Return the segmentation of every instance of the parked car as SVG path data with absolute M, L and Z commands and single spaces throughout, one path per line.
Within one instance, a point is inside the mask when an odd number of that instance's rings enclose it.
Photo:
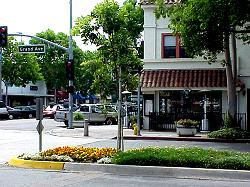
M 67 109 L 68 111 L 69 107 L 69 103 L 67 102 L 66 102 L 62 104 L 64 109 Z M 73 104 L 73 109 L 72 107 L 73 112 L 77 110 L 79 107 L 77 104 Z M 60 110 L 61 110 L 61 109 L 60 108 Z
M 0 101 L 0 119 L 8 119 L 9 114 L 8 113 L 7 107 L 3 101 Z
M 15 109 L 9 106 L 7 106 L 8 114 L 9 114 L 8 118 L 11 119 L 16 119 L 21 118 L 21 110 L 19 109 Z
M 58 122 L 64 122 L 65 117 L 65 113 L 69 111 L 69 107 L 68 103 L 64 103 L 63 106 L 64 108 L 57 110 L 54 116 L 54 120 Z M 78 105 L 74 104 L 73 105 L 73 112 L 75 112 L 79 107 Z
M 46 107 L 43 111 L 43 117 L 48 117 L 52 119 L 54 118 L 56 111 L 61 110 L 59 109 L 63 109 L 63 106 L 59 104 L 54 104 L 56 105 L 50 105 Z
M 79 112 L 83 114 L 86 120 L 87 118 L 89 122 L 89 123 L 93 124 L 100 123 L 104 123 L 109 125 L 116 124 L 117 124 L 117 112 L 114 108 L 110 107 L 106 107 L 105 105 L 99 104 L 82 104 L 79 109 L 74 112 Z M 68 112 L 69 111 L 65 112 L 64 122 L 67 127 L 68 125 Z
M 20 110 L 21 114 L 21 118 L 28 118 L 30 119 L 35 117 L 36 115 L 36 109 L 34 107 L 30 106 L 17 106 L 12 108 L 19 110 Z

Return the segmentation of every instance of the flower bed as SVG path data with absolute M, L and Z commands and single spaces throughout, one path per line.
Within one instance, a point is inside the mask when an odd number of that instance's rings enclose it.
M 65 146 L 67 147 L 60 147 L 44 151 L 32 156 L 32 155 L 23 154 L 18 157 L 19 159 L 34 160 L 53 161 L 76 162 L 95 162 L 105 164 L 110 164 L 110 163 L 122 165 L 130 165 L 153 166 L 180 167 L 205 168 L 225 169 L 246 170 L 250 170 L 250 153 L 242 153 L 230 151 L 219 151 L 211 149 L 204 149 L 196 147 L 190 148 L 185 148 L 167 147 L 163 148 L 155 147 L 148 147 L 142 148 L 132 149 L 122 152 L 118 152 L 113 148 L 109 148 L 71 147 Z
M 64 147 L 58 147 L 53 149 L 49 149 L 45 151 L 43 151 L 37 154 L 33 155 L 22 154 L 17 158 L 20 158 L 28 160 L 48 160 L 59 161 L 63 161 L 70 162 L 68 161 L 75 162 L 98 162 L 96 161 L 102 158 L 111 157 L 117 152 L 116 149 L 112 148 L 101 148 L 81 147 L 72 147 L 66 146 Z

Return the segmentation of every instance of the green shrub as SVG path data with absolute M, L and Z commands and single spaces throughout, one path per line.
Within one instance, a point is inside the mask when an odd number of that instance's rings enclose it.
M 188 127 L 193 126 L 197 127 L 199 124 L 199 122 L 194 120 L 188 119 L 181 119 L 175 122 L 177 125 L 181 125 L 186 126 Z
M 224 124 L 225 128 L 232 128 L 239 127 L 239 125 L 237 121 L 236 117 L 231 116 L 229 113 L 227 113 L 224 120 Z
M 148 148 L 133 149 L 125 152 L 118 152 L 112 159 L 113 164 L 128 165 L 132 165 L 155 166 L 180 167 L 204 168 L 237 169 L 241 169 L 250 170 L 250 153 L 241 153 L 225 151 L 218 151 L 211 149 L 208 150 L 196 147 L 192 148 L 177 148 L 173 147 L 159 148 L 148 147 Z
M 208 133 L 207 137 L 208 136 L 209 138 L 213 138 L 230 139 L 250 139 L 250 133 L 246 131 L 236 128 L 224 128 L 217 131 L 215 131 Z
M 76 113 L 73 113 L 73 120 L 76 121 L 81 121 L 85 119 L 85 117 L 82 113 L 78 112 L 74 112 Z

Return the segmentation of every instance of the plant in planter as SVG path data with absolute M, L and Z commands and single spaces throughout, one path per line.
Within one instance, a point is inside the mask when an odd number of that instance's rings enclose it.
M 76 121 L 82 121 L 86 118 L 85 117 L 82 113 L 78 112 L 74 112 L 76 113 L 73 113 L 73 120 Z
M 181 119 L 175 122 L 176 124 L 176 131 L 179 136 L 194 136 L 197 132 L 197 127 L 198 127 L 200 123 L 197 121 L 189 119 Z
M 84 121 L 85 117 L 82 113 L 78 112 L 74 112 L 73 115 L 73 125 L 76 127 L 80 126 L 78 127 L 83 127 L 84 125 Z

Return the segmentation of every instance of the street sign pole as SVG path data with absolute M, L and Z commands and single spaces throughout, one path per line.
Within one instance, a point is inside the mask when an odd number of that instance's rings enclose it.
M 43 113 L 43 99 L 41 98 L 36 98 L 36 120 L 39 120 L 38 124 L 36 128 L 38 132 L 39 136 L 39 152 L 43 151 L 42 150 L 42 132 L 44 128 L 43 123 L 42 125 Z
M 45 44 L 38 44 L 34 45 L 18 45 L 18 49 L 19 53 L 45 53 Z
M 44 127 L 42 123 L 42 120 L 39 120 L 39 122 L 37 126 L 37 130 L 39 134 L 39 152 L 43 151 L 42 150 L 42 132 Z

